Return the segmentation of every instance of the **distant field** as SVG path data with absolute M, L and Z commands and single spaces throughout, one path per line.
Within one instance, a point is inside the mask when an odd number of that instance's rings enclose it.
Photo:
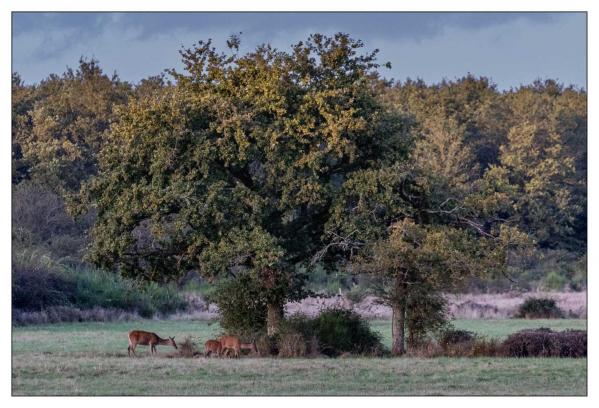
M 288 359 L 244 357 L 238 360 L 220 359 L 171 359 L 166 357 L 172 348 L 158 346 L 159 356 L 149 357 L 149 348 L 138 348 L 139 359 L 128 359 L 127 354 L 127 332 L 136 327 L 175 337 L 180 341 L 190 334 L 198 344 L 220 332 L 218 324 L 193 321 L 150 321 L 103 323 L 80 323 L 14 328 L 12 340 L 12 395 L 425 395 L 586 395 L 586 359 L 562 359 L 448 358 L 426 359 L 412 358 Z M 586 327 L 586 320 L 457 320 L 454 326 L 489 336 L 501 338 L 523 328 L 548 327 L 558 330 Z M 385 343 L 390 344 L 390 322 L 374 320 L 373 327 L 382 332 Z

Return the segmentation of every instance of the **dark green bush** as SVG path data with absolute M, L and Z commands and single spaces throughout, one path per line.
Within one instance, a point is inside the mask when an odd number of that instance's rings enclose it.
M 304 342 L 306 353 L 311 354 L 318 352 L 329 356 L 336 357 L 343 353 L 370 355 L 381 355 L 384 351 L 380 334 L 372 331 L 368 323 L 356 313 L 350 310 L 333 308 L 322 311 L 314 320 L 302 315 L 295 315 L 284 322 L 282 333 L 291 335 L 284 338 L 287 345 L 293 340 L 297 345 L 297 334 L 301 335 Z M 294 348 L 302 350 L 303 346 L 299 346 Z M 317 344 L 319 350 L 315 350 Z
M 40 253 L 37 253 L 32 256 L 39 256 L 36 262 L 16 262 L 13 257 L 12 274 L 12 306 L 14 308 L 32 311 L 39 311 L 52 306 L 59 306 L 71 304 L 73 293 L 76 291 L 77 285 L 74 281 L 61 274 L 54 265 L 51 260 Z
M 167 314 L 184 309 L 187 303 L 171 285 L 142 284 L 124 278 L 117 274 L 82 266 L 76 267 L 66 266 L 53 260 L 48 254 L 38 250 L 25 250 L 13 252 L 12 265 L 12 308 L 24 311 L 61 310 L 65 311 L 74 308 L 85 310 L 100 308 L 137 312 L 143 317 L 151 317 L 158 313 Z
M 287 318 L 281 323 L 279 332 L 275 339 L 276 343 L 276 353 L 281 357 L 298 357 L 315 356 L 320 353 L 319 344 L 315 331 L 314 319 L 311 319 L 302 314 L 296 314 Z
M 218 306 L 221 326 L 227 334 L 242 336 L 243 337 L 252 336 L 266 331 L 267 300 L 258 282 L 247 274 L 239 274 L 236 278 L 220 282 L 216 286 L 213 292 L 207 297 L 207 301 L 214 303 Z
M 441 333 L 438 343 L 442 351 L 442 355 L 452 357 L 461 357 L 482 356 L 487 349 L 491 348 L 496 344 L 492 342 L 488 348 L 488 342 L 483 339 L 479 339 L 475 334 L 469 331 L 450 328 L 446 328 Z
M 281 332 L 289 332 L 298 333 L 307 338 L 315 334 L 314 321 L 316 319 L 312 319 L 302 313 L 298 313 L 293 315 L 286 318 L 282 323 L 280 328 Z
M 472 342 L 475 337 L 474 333 L 469 331 L 464 330 L 452 329 L 448 329 L 443 331 L 439 340 L 441 347 L 445 348 L 451 345 L 462 343 Z
M 443 296 L 437 294 L 432 291 L 423 290 L 419 293 L 417 293 L 408 300 L 407 329 L 408 333 L 407 338 L 407 342 L 408 348 L 417 348 L 431 340 L 429 334 L 441 331 L 447 326 L 447 302 Z
M 542 285 L 544 289 L 549 290 L 559 291 L 563 290 L 567 283 L 568 283 L 568 279 L 564 276 L 552 270 L 543 280 Z
M 564 317 L 564 313 L 556 304 L 555 300 L 547 298 L 528 298 L 519 308 L 516 317 L 529 319 L 546 318 L 560 318 Z
M 322 311 L 314 321 L 314 333 L 318 341 L 320 349 L 322 353 L 335 356 L 347 351 L 352 354 L 380 354 L 383 350 L 380 334 L 372 331 L 367 321 L 363 320 L 356 312 L 349 310 L 333 308 Z
M 268 356 L 277 355 L 279 351 L 278 340 L 279 340 L 276 336 L 270 337 L 264 333 L 254 338 L 255 342 L 259 356 L 263 357 Z

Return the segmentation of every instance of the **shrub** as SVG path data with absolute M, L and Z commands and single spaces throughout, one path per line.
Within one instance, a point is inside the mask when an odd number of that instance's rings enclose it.
M 448 329 L 443 331 L 439 342 L 442 347 L 444 348 L 448 346 L 463 343 L 469 343 L 473 341 L 475 337 L 474 333 L 464 330 Z
M 185 308 L 187 303 L 176 291 L 174 287 L 169 285 L 145 285 L 124 278 L 117 274 L 88 267 L 69 267 L 55 261 L 42 250 L 13 251 L 12 268 L 12 304 L 14 309 L 27 312 L 46 312 L 44 317 L 39 314 L 38 319 L 52 322 L 65 321 L 98 320 L 102 314 L 96 311 L 105 309 L 107 318 L 119 313 L 114 311 L 124 311 L 138 313 L 143 317 L 151 317 L 158 313 L 168 314 Z M 83 312 L 95 309 L 95 313 Z M 26 321 L 34 321 L 34 318 L 27 318 Z
M 425 291 L 420 291 L 422 292 L 410 297 L 408 301 L 407 330 L 408 331 L 407 342 L 408 348 L 417 348 L 429 341 L 429 334 L 443 330 L 447 324 L 447 302 L 445 298 L 434 293 Z
M 345 293 L 345 295 L 350 301 L 354 303 L 358 303 L 362 301 L 369 294 L 368 290 L 361 285 L 355 284 Z
M 315 334 L 314 320 L 303 314 L 298 313 L 293 315 L 286 318 L 281 324 L 280 328 L 282 333 L 286 332 L 297 333 L 301 334 L 305 338 L 309 338 Z
M 280 331 L 276 339 L 276 351 L 280 357 L 299 357 L 316 356 L 320 354 L 319 343 L 315 333 L 315 320 L 301 314 L 296 314 L 285 319 L 280 326 Z
M 440 343 L 433 340 L 428 341 L 415 348 L 410 349 L 408 352 L 409 356 L 430 358 L 443 357 L 498 357 L 503 355 L 503 348 L 501 342 L 496 339 L 490 339 L 477 336 L 474 336 L 469 340 L 462 336 L 462 340 L 454 343 L 448 342 L 442 347 Z
M 327 355 L 336 356 L 344 352 L 348 352 L 354 354 L 379 354 L 382 350 L 381 336 L 377 333 L 373 332 L 367 322 L 361 318 L 358 314 L 353 311 L 344 309 L 333 308 L 322 311 L 314 321 L 314 334 L 318 340 L 321 352 Z
M 524 330 L 509 336 L 503 343 L 503 349 L 506 356 L 515 357 L 586 357 L 587 353 L 587 331 L 577 330 L 558 332 L 554 332 L 549 329 L 543 328 L 535 330 Z
M 255 339 L 255 342 L 258 353 L 258 355 L 262 357 L 274 355 L 277 355 L 279 351 L 276 337 L 270 337 L 265 334 L 262 334 Z
M 559 357 L 568 357 L 579 358 L 587 356 L 587 332 L 584 330 L 567 330 L 562 332 L 556 333 L 553 336 L 553 348 L 554 356 Z
M 280 333 L 278 341 L 278 355 L 281 357 L 301 357 L 306 356 L 307 352 L 307 347 L 306 342 L 303 336 L 299 333 L 288 332 L 286 333 Z
M 12 271 L 12 304 L 14 308 L 32 311 L 39 311 L 52 306 L 69 305 L 77 284 L 61 274 L 58 266 L 48 255 L 40 250 L 20 252 L 13 254 Z
M 430 358 L 443 357 L 498 357 L 503 356 L 503 348 L 501 343 L 495 339 L 489 339 L 481 337 L 474 337 L 471 341 L 467 341 L 453 344 L 449 344 L 442 348 L 438 342 L 430 340 L 416 348 L 409 350 L 409 356 Z
M 25 311 L 21 309 L 13 309 L 12 314 L 12 320 L 14 325 L 26 325 L 90 321 L 99 321 L 103 322 L 112 321 L 126 321 L 139 319 L 139 315 L 134 312 L 128 312 L 118 309 L 109 309 L 97 307 L 90 309 L 82 309 L 66 306 L 52 306 L 40 311 Z
M 479 336 L 471 332 L 463 330 L 458 330 L 451 328 L 447 328 L 440 333 L 438 342 L 430 339 L 416 347 L 409 350 L 409 355 L 428 358 L 444 356 L 449 357 L 491 357 L 502 356 L 502 345 L 497 339 L 491 339 Z
M 519 308 L 516 317 L 529 319 L 544 318 L 562 318 L 564 314 L 562 310 L 557 306 L 555 300 L 547 298 L 528 298 Z
M 185 358 L 192 358 L 196 356 L 200 355 L 197 345 L 189 335 L 183 341 L 177 344 L 178 348 L 174 356 Z
M 219 309 L 220 324 L 227 334 L 242 336 L 251 336 L 256 333 L 265 332 L 266 328 L 267 300 L 258 282 L 247 274 L 240 274 L 234 279 L 223 281 L 217 284 L 213 292 L 207 298 L 207 302 L 216 303 Z
M 173 284 L 159 285 L 154 282 L 152 282 L 143 287 L 143 293 L 146 298 L 147 296 L 147 302 L 156 313 L 167 315 L 174 313 L 180 310 L 184 310 L 188 303 L 184 297 L 180 296 L 179 292 Z
M 475 335 L 471 332 L 463 330 L 450 329 L 443 330 L 439 342 L 439 344 L 443 352 L 443 355 L 452 357 L 467 356 L 471 353 L 475 339 Z
M 369 355 L 380 355 L 385 351 L 379 334 L 371 330 L 367 322 L 356 313 L 350 310 L 333 308 L 322 311 L 314 320 L 302 315 L 296 315 L 289 318 L 283 323 L 279 344 L 279 349 L 286 348 L 283 352 L 287 354 L 296 354 L 303 351 L 304 355 L 315 355 L 319 353 L 335 357 L 345 353 Z M 298 345 L 301 337 L 303 345 Z
M 476 337 L 472 344 L 470 352 L 468 356 L 473 357 L 498 357 L 503 356 L 503 350 L 502 345 L 500 341 L 496 339 L 489 339 L 480 337 Z
M 442 347 L 435 341 L 430 339 L 425 342 L 420 344 L 416 347 L 408 348 L 407 355 L 412 357 L 416 357 L 433 358 L 444 356 L 445 353 Z
M 548 290 L 552 290 L 561 291 L 565 287 L 568 282 L 568 279 L 554 271 L 552 271 L 547 275 L 543 281 L 543 285 L 544 289 Z

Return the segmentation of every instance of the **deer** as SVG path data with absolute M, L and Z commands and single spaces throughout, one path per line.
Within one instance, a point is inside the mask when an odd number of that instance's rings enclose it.
M 234 353 L 234 357 L 238 358 L 242 349 L 247 349 L 252 351 L 257 352 L 257 348 L 255 342 L 249 343 L 241 343 L 240 339 L 236 336 L 223 336 L 219 339 L 221 346 L 221 355 L 230 355 L 228 354 L 231 349 Z
M 214 353 L 215 354 L 219 357 L 220 357 L 222 349 L 221 342 L 218 340 L 209 340 L 205 342 L 204 347 L 204 356 L 207 357 Z
M 160 338 L 157 334 L 145 331 L 138 330 L 134 330 L 128 333 L 128 337 L 129 341 L 128 352 L 129 357 L 131 357 L 131 351 L 135 357 L 136 356 L 135 349 L 138 345 L 150 345 L 151 355 L 156 351 L 156 345 L 172 345 L 176 349 L 178 349 L 174 337 L 170 337 L 166 339 Z
M 238 337 L 234 336 L 223 336 L 219 339 L 221 346 L 221 353 L 227 355 L 228 355 L 229 350 L 234 350 L 234 357 L 239 357 L 241 347 L 241 343 Z

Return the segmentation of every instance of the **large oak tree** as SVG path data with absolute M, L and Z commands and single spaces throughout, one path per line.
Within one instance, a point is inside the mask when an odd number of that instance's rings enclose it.
M 316 34 L 286 52 L 264 45 L 245 55 L 238 55 L 239 38 L 233 36 L 229 42 L 230 54 L 221 54 L 207 41 L 181 51 L 185 72 L 171 71 L 177 85 L 155 98 L 146 98 L 121 110 L 118 123 L 112 130 L 109 143 L 100 155 L 100 173 L 82 191 L 81 209 L 91 204 L 97 208 L 98 218 L 92 233 L 91 259 L 102 266 L 117 267 L 126 275 L 157 281 L 172 279 L 195 267 L 209 277 L 248 272 L 259 279 L 268 298 L 267 333 L 274 334 L 284 302 L 296 293 L 295 269 L 298 264 L 307 262 L 325 243 L 322 239 L 335 197 L 351 174 L 397 161 L 404 152 L 405 132 L 401 118 L 389 114 L 377 100 L 376 73 L 376 52 L 362 53 L 363 44 L 342 33 L 329 37 Z

